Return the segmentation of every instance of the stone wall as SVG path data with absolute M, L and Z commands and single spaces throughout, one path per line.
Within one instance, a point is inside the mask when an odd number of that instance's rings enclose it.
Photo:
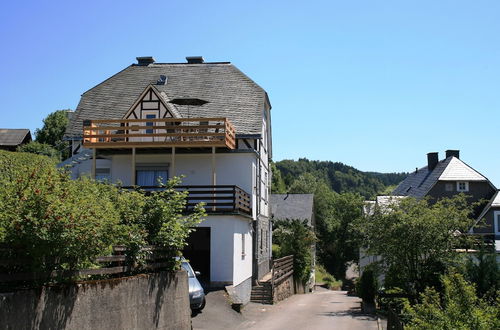
M 175 273 L 162 272 L 151 274 L 144 274 L 128 277 L 105 280 L 82 282 L 71 284 L 50 286 L 34 289 L 19 290 L 14 292 L 0 293 L 0 329 L 134 329 L 191 329 L 190 307 L 188 293 L 188 280 L 186 271 L 180 271 Z
M 273 302 L 276 303 L 285 299 L 295 294 L 294 283 L 294 279 L 292 275 L 285 280 L 276 286 L 275 286 L 273 294 Z

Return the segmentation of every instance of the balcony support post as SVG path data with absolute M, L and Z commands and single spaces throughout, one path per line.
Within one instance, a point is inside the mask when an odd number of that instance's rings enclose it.
M 136 147 L 132 148 L 132 156 L 131 173 L 131 185 L 134 186 L 136 185 Z
M 175 154 L 176 150 L 175 149 L 177 148 L 173 147 L 172 148 L 172 152 L 171 167 L 172 165 L 171 172 L 171 177 L 174 177 L 176 175 L 175 158 Z
M 97 150 L 98 149 L 94 148 L 92 150 L 92 161 L 91 174 L 91 178 L 95 180 L 96 176 L 96 162 Z
M 212 209 L 215 213 L 216 209 L 216 205 L 215 207 L 216 199 L 215 189 L 216 183 L 216 167 L 215 154 L 216 148 L 214 147 L 212 147 L 212 185 L 214 193 L 213 194 L 213 201 L 212 201 L 214 204 Z
M 216 147 L 212 147 L 212 185 L 215 186 L 216 184 L 216 168 L 215 151 Z

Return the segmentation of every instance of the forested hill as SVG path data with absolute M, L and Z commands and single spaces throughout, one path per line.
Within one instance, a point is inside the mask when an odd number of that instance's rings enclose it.
M 309 160 L 305 158 L 301 158 L 298 160 L 284 160 L 274 163 L 273 174 L 273 193 L 280 193 L 287 192 L 296 180 L 313 179 L 323 181 L 334 191 L 339 192 L 356 192 L 368 199 L 372 199 L 377 195 L 390 193 L 409 173 L 389 173 L 363 172 L 351 166 L 338 162 Z

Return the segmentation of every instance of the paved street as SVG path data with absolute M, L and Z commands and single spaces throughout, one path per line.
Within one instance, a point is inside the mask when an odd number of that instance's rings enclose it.
M 348 297 L 345 291 L 334 291 L 318 288 L 313 294 L 307 294 L 295 295 L 276 305 L 266 305 L 251 303 L 247 305 L 241 314 L 228 310 L 219 304 L 205 311 L 193 319 L 193 329 L 239 329 L 278 330 L 285 329 L 289 330 L 322 329 L 377 329 L 377 321 L 375 317 L 362 314 L 360 310 L 360 299 L 356 297 Z

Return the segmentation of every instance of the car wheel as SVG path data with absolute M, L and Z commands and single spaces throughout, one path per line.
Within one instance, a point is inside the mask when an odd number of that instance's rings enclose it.
M 206 304 L 206 300 L 204 297 L 203 300 L 200 306 L 197 310 L 198 311 L 199 311 L 203 310 Z

